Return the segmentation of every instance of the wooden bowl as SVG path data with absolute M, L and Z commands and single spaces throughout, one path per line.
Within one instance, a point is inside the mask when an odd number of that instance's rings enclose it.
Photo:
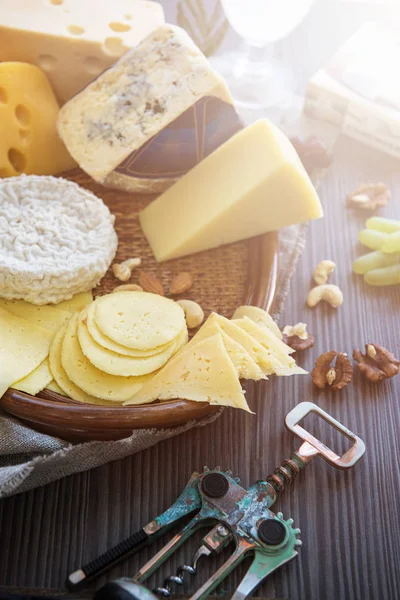
M 105 202 L 116 216 L 116 226 L 119 242 L 116 260 L 121 261 L 131 257 L 141 256 L 143 270 L 155 274 L 163 283 L 166 290 L 173 276 L 183 271 L 188 271 L 193 275 L 194 285 L 183 297 L 195 300 L 201 305 L 207 317 L 210 312 L 215 311 L 229 318 L 237 307 L 243 304 L 250 304 L 269 310 L 273 301 L 276 287 L 278 267 L 278 233 L 272 233 L 159 265 L 155 260 L 139 226 L 137 214 L 153 197 L 140 196 L 105 188 L 95 183 L 78 168 L 63 175 L 91 190 Z M 34 397 L 10 388 L 0 400 L 0 408 L 34 429 L 73 442 L 96 440 L 114 440 L 128 437 L 134 429 L 175 427 L 213 414 L 219 408 L 205 403 L 176 400 L 131 407 L 105 407 L 83 404 L 46 390 Z M 108 271 L 94 295 L 108 293 L 121 283 Z M 136 278 L 132 277 L 131 283 L 137 282 Z

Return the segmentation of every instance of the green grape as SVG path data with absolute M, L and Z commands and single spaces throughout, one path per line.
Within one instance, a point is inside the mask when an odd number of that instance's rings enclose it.
M 383 242 L 381 248 L 382 252 L 389 253 L 391 253 L 400 252 L 400 231 L 399 231 L 389 234 L 388 238 Z
M 366 254 L 356 259 L 353 264 L 353 272 L 359 274 L 365 274 L 369 271 L 396 264 L 400 262 L 400 254 L 386 254 L 380 251 L 375 251 Z
M 384 286 L 400 284 L 400 264 L 395 264 L 387 267 L 375 269 L 370 271 L 364 275 L 364 280 L 367 284 L 375 286 Z
M 397 220 L 380 217 L 375 216 L 370 218 L 366 222 L 366 228 L 369 229 L 379 231 L 385 233 L 393 233 L 400 230 L 400 221 Z
M 358 235 L 359 241 L 364 245 L 373 250 L 380 250 L 383 243 L 389 236 L 389 234 L 374 230 L 370 229 L 363 229 Z

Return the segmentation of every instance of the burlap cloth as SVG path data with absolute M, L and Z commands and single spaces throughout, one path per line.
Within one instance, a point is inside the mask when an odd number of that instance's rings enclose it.
M 109 442 L 91 442 L 74 444 L 39 433 L 22 425 L 17 421 L 0 412 L 0 498 L 8 496 L 41 486 L 71 474 L 93 468 L 110 461 L 116 460 L 145 449 L 163 440 L 184 432 L 193 427 L 203 427 L 220 416 L 222 409 L 210 417 L 199 422 L 190 422 L 179 428 L 160 430 L 135 430 L 131 436 L 122 440 Z M 306 240 L 307 225 L 298 225 L 282 230 L 280 234 L 280 253 L 279 276 L 274 305 L 274 317 L 278 319 L 288 292 L 291 277 Z M 297 114 L 292 108 L 290 114 L 281 124 L 290 136 L 293 132 L 310 134 L 315 132 L 316 125 Z M 333 145 L 335 134 L 331 129 L 322 133 L 329 147 Z M 318 185 L 323 175 L 317 172 L 314 177 L 314 183 Z M 321 134 L 320 125 L 317 133 Z

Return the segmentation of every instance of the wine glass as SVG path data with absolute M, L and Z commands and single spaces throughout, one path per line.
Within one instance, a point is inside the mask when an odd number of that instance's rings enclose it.
M 295 80 L 292 72 L 272 57 L 272 44 L 288 35 L 305 17 L 315 0 L 221 0 L 227 19 L 234 30 L 243 40 L 242 48 L 215 56 L 211 59 L 214 66 L 226 79 L 238 108 L 257 110 L 280 107 L 290 102 L 295 86 Z

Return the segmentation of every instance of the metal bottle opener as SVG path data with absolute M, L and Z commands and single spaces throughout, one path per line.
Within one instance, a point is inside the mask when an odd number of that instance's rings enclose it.
M 302 543 L 299 539 L 300 530 L 293 527 L 293 519 L 284 519 L 282 513 L 274 514 L 270 509 L 282 491 L 314 457 L 320 456 L 335 468 L 344 469 L 352 467 L 365 453 L 365 445 L 361 439 L 313 403 L 303 401 L 288 413 L 285 419 L 285 426 L 304 441 L 301 446 L 266 479 L 258 481 L 247 490 L 239 485 L 239 480 L 232 477 L 231 471 L 222 472 L 219 466 L 212 470 L 205 468 L 203 473 L 194 472 L 181 495 L 172 506 L 137 532 L 98 558 L 69 575 L 66 586 L 71 590 L 75 590 L 97 577 L 125 558 L 157 539 L 183 518 L 191 516 L 191 520 L 131 579 L 123 579 L 108 583 L 95 594 L 95 600 L 156 600 L 157 596 L 169 597 L 172 593 L 172 585 L 183 586 L 185 574 L 195 575 L 200 557 L 217 554 L 230 543 L 234 543 L 235 548 L 228 560 L 191 596 L 191 600 L 201 600 L 207 597 L 246 556 L 253 555 L 253 560 L 247 572 L 233 595 L 231 600 L 241 600 L 249 597 L 268 575 L 287 562 L 297 556 L 297 549 Z M 142 585 L 195 531 L 206 526 L 211 530 L 205 535 L 190 565 L 183 565 L 160 586 L 152 592 Z M 352 441 L 353 445 L 343 456 L 339 456 L 299 425 L 300 421 L 310 413 L 315 413 Z

